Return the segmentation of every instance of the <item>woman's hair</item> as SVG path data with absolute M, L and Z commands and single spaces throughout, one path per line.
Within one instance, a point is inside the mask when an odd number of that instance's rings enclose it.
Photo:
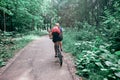
M 56 26 L 60 26 L 60 24 L 59 23 L 55 23 Z

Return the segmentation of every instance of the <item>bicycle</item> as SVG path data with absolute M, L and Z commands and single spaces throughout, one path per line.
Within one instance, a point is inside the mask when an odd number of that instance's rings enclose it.
M 63 57 L 61 53 L 61 51 L 58 44 L 57 46 L 56 44 L 55 48 L 56 54 L 57 52 L 57 57 L 59 60 L 60 66 L 62 66 L 63 62 L 63 58 L 62 60 Z

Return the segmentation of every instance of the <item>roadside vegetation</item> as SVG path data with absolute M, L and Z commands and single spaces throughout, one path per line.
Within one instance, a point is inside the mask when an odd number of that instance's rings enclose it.
M 77 70 L 76 74 L 80 76 L 84 77 L 89 80 L 119 80 L 120 75 L 119 70 L 120 72 L 120 51 L 116 51 L 112 52 L 110 50 L 110 46 L 112 45 L 111 41 L 107 40 L 106 37 L 103 37 L 104 34 L 97 34 L 100 32 L 96 31 L 95 33 L 94 28 L 96 28 L 87 24 L 81 30 L 77 31 L 77 29 L 66 29 L 66 31 L 64 33 L 64 38 L 63 42 L 64 50 L 67 52 L 72 53 L 72 54 L 75 58 L 75 65 Z
M 20 35 L 22 34 L 18 34 L 14 35 L 9 32 L 1 33 L 0 42 L 1 42 L 0 45 L 0 67 L 4 66 L 5 64 L 6 66 L 6 62 L 15 55 L 15 53 L 24 47 L 30 42 L 33 40 L 34 40 L 40 37 L 41 36 L 47 34 L 45 32 L 37 31 L 32 32 L 34 31 L 31 32 L 28 34 L 23 35 L 25 34 Z
M 119 12 L 118 14 L 120 7 L 119 0 L 115 1 L 110 1 L 112 5 L 105 7 L 103 15 L 99 16 L 101 17 L 101 21 L 99 21 L 99 26 L 89 24 L 88 22 L 80 23 L 79 23 L 72 28 L 66 29 L 66 32 L 64 32 L 64 40 L 63 42 L 65 51 L 72 53 L 73 56 L 75 56 L 75 65 L 77 70 L 76 74 L 80 76 L 84 77 L 89 80 L 120 80 L 120 46 L 119 48 L 120 40 L 120 23 Z M 115 10 L 114 12 L 112 11 Z M 78 26 L 79 24 L 79 28 Z

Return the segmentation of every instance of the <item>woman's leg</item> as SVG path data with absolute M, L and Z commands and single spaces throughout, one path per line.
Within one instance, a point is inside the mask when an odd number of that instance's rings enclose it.
M 54 44 L 55 56 L 56 57 L 57 57 L 57 53 L 56 46 L 59 45 L 59 42 L 55 42 Z
M 62 51 L 62 41 L 59 42 L 59 43 L 61 51 Z

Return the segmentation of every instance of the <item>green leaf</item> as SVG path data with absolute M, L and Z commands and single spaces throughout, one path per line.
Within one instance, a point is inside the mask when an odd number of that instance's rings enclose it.
M 113 66 L 114 64 L 113 63 L 109 61 L 105 61 L 105 64 L 108 66 Z
M 3 59 L 0 59 L 0 67 L 4 66 L 4 65 L 7 63 L 3 61 Z
M 119 77 L 120 79 L 120 72 L 116 73 L 115 72 L 115 76 Z
M 120 58 L 118 61 L 118 64 L 120 64 Z
M 3 7 L 0 7 L 0 11 L 1 10 L 8 14 L 9 15 L 13 15 L 13 13 L 9 10 Z
M 91 70 L 85 69 L 81 70 L 84 72 L 89 72 Z
M 5 66 L 6 64 L 6 62 L 2 62 L 1 66 Z
M 116 51 L 115 54 L 119 56 L 120 56 L 120 51 Z
M 109 80 L 106 78 L 104 78 L 104 80 Z
M 95 62 L 96 65 L 103 68 L 103 64 L 102 66 L 101 62 Z
M 110 69 L 115 70 L 119 70 L 115 67 L 111 67 Z
M 111 16 L 108 18 L 109 19 L 102 23 L 106 24 L 111 23 L 109 22 L 113 21 L 114 18 L 115 17 Z

